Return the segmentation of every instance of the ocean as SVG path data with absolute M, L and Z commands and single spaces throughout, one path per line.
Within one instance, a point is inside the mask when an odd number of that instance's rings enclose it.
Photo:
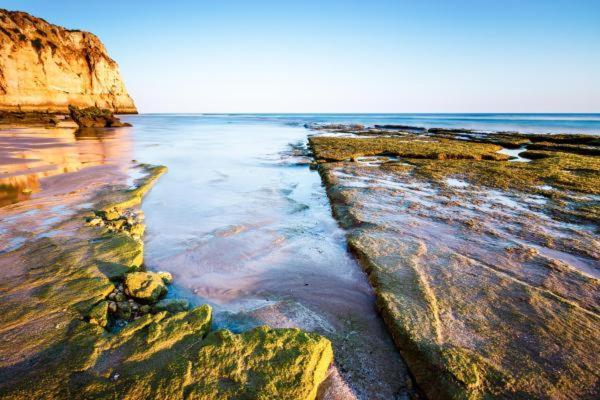
M 301 125 L 307 123 L 358 123 L 367 125 L 380 124 L 394 124 L 430 128 L 461 128 L 488 132 L 503 131 L 513 131 L 525 133 L 568 133 L 600 135 L 600 113 L 587 114 L 555 113 L 471 113 L 459 114 L 441 113 L 357 114 L 274 114 L 149 114 L 149 115 L 201 117 L 208 119 L 226 119 L 232 122 L 250 121 L 277 122 L 293 125 Z

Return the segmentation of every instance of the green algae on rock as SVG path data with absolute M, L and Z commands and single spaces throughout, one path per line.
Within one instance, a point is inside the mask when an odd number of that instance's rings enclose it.
M 0 399 L 52 399 L 57 398 L 90 399 L 240 398 L 271 398 L 314 399 L 318 385 L 325 379 L 332 358 L 331 343 L 323 337 L 293 329 L 275 329 L 263 328 L 237 335 L 226 331 L 209 334 L 213 310 L 206 305 L 187 310 L 153 311 L 148 304 L 142 312 L 134 313 L 133 306 L 117 308 L 117 304 L 130 305 L 123 296 L 122 281 L 129 274 L 137 274 L 143 262 L 143 241 L 125 228 L 125 222 L 117 229 L 110 229 L 108 222 L 122 219 L 126 208 L 138 205 L 155 180 L 165 171 L 165 167 L 143 166 L 147 175 L 136 182 L 136 188 L 101 192 L 95 204 L 99 211 L 90 216 L 81 215 L 58 224 L 56 234 L 27 243 L 16 250 L 0 254 L 0 265 L 7 269 L 0 284 L 0 316 Z M 107 330 L 114 312 L 126 319 L 134 319 L 119 330 Z M 163 286 L 167 275 L 155 274 Z M 89 223 L 100 215 L 102 223 Z
M 189 309 L 190 305 L 188 301 L 184 299 L 162 299 L 153 306 L 153 311 L 158 312 L 162 311 L 177 312 L 184 311 Z
M 360 156 L 387 155 L 393 155 L 398 157 L 446 160 L 447 159 L 496 160 L 507 160 L 508 156 L 496 152 L 502 147 L 492 144 L 467 143 L 463 141 L 442 139 L 434 139 L 415 137 L 393 137 L 354 138 L 342 137 L 314 136 L 309 140 L 317 160 L 328 161 L 341 161 L 349 159 L 355 159 Z
M 596 237 L 600 164 L 597 156 L 561 150 L 529 150 L 524 154 L 531 162 L 512 162 L 505 158 L 485 159 L 482 147 L 494 152 L 499 150 L 492 135 L 460 140 L 426 134 L 411 137 L 360 138 L 350 137 L 310 137 L 310 143 L 335 216 L 348 231 L 349 247 L 363 265 L 376 292 L 378 307 L 397 345 L 421 389 L 431 399 L 534 398 L 594 398 L 600 395 L 597 366 L 600 362 L 599 245 Z M 515 147 L 545 140 L 503 133 L 499 139 L 507 143 L 514 139 Z M 584 141 L 591 146 L 592 140 L 564 136 L 554 139 L 566 143 Z M 366 155 L 383 155 L 383 161 L 365 162 L 359 158 Z M 460 151 L 459 157 L 444 157 L 444 145 L 448 154 Z M 481 157 L 464 157 L 477 152 Z
M 159 298 L 167 292 L 166 286 L 161 276 L 156 273 L 147 271 L 149 272 L 136 272 L 128 273 L 125 277 L 125 286 L 131 296 L 140 300 L 153 303 L 158 301 Z
M 68 109 L 71 117 L 81 128 L 92 128 L 115 127 L 126 127 L 131 126 L 130 124 L 121 122 L 119 118 L 115 117 L 111 111 L 107 109 L 102 109 L 95 106 L 80 109 L 75 106 L 69 105 Z

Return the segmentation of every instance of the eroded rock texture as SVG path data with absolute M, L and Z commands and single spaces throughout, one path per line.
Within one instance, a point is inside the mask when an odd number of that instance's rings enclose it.
M 0 111 L 67 113 L 69 104 L 84 108 L 94 106 L 111 110 L 116 113 L 137 113 L 136 108 L 123 83 L 117 63 L 110 58 L 102 42 L 93 34 L 77 30 L 69 30 L 52 24 L 23 12 L 13 12 L 0 9 Z
M 520 136 L 489 137 L 462 135 L 461 140 L 433 135 L 385 134 L 386 138 L 371 132 L 375 137 L 360 138 L 349 132 L 346 137 L 312 137 L 310 141 L 336 217 L 348 231 L 349 247 L 360 259 L 376 292 L 378 307 L 421 389 L 432 399 L 527 398 L 564 399 L 590 399 L 599 397 L 598 367 L 600 363 L 600 243 L 597 238 L 600 178 L 600 159 L 586 147 L 597 148 L 598 142 L 581 145 L 577 154 L 571 147 L 541 150 L 527 147 L 534 142 Z M 506 157 L 497 140 L 519 140 L 524 159 Z M 539 137 L 535 141 L 581 141 L 581 137 Z

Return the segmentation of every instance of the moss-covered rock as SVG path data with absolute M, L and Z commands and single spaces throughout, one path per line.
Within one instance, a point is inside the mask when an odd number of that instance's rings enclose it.
M 155 312 L 167 311 L 170 312 L 179 312 L 183 311 L 188 310 L 190 305 L 188 301 L 184 299 L 162 299 L 152 307 Z
M 81 109 L 75 106 L 69 105 L 69 112 L 71 117 L 77 124 L 80 128 L 93 128 L 116 127 L 131 126 L 130 124 L 121 122 L 117 117 L 115 117 L 111 111 L 107 109 L 102 109 L 94 106 Z
M 98 325 L 105 328 L 108 323 L 108 301 L 100 301 L 97 305 L 93 306 L 87 316 L 89 318 L 89 322 Z
M 130 296 L 140 300 L 152 303 L 157 302 L 161 296 L 162 296 L 168 291 L 162 278 L 159 274 L 152 272 L 134 272 L 126 275 L 125 278 L 125 284 Z
M 326 161 L 340 161 L 354 159 L 361 156 L 390 155 L 407 158 L 445 160 L 450 159 L 489 160 L 507 160 L 508 156 L 497 152 L 502 148 L 493 144 L 470 143 L 465 141 L 414 137 L 382 137 L 362 138 L 342 137 L 312 136 L 309 141 L 317 160 Z

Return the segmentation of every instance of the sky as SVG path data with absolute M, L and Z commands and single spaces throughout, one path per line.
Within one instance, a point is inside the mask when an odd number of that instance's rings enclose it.
M 98 35 L 119 65 L 126 85 L 140 112 L 264 112 L 268 113 L 339 112 L 600 112 L 600 1 L 571 0 L 567 1 L 486 0 L 472 1 L 363 0 L 326 1 L 149 0 L 91 1 L 74 0 L 0 0 L 0 8 L 25 11 L 59 25 L 90 31 Z

